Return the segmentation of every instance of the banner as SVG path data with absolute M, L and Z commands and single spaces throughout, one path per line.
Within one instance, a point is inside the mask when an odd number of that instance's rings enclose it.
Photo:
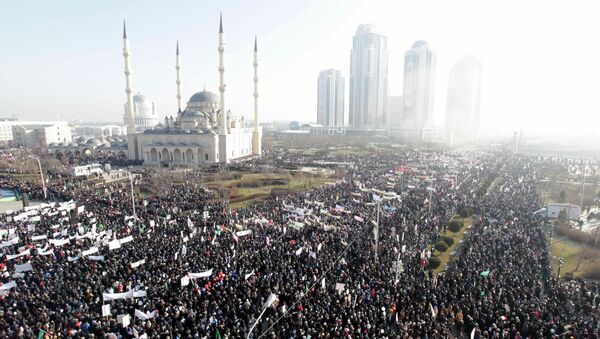
M 192 273 L 190 272 L 187 274 L 189 278 L 194 279 L 203 278 L 208 277 L 212 275 L 212 269 L 199 273 Z
M 49 242 L 50 244 L 56 246 L 54 247 L 58 247 L 69 243 L 71 241 L 68 239 L 50 239 Z
M 21 273 L 31 271 L 33 270 L 33 268 L 30 262 L 20 265 L 15 265 L 16 271 L 17 273 Z
M 135 268 L 139 266 L 140 266 L 145 263 L 145 259 L 141 259 L 143 260 L 140 260 L 136 262 L 131 263 L 131 268 Z
M 85 251 L 81 252 L 81 256 L 86 256 L 88 255 L 97 253 L 99 251 L 97 247 L 93 247 Z
M 32 241 L 35 241 L 47 239 L 47 235 L 37 235 L 39 236 L 34 236 L 32 237 Z
M 101 256 L 88 256 L 87 259 L 95 261 L 103 261 L 105 260 L 104 256 L 100 255 Z
M 157 310 L 151 311 L 153 312 L 144 313 L 143 311 L 135 309 L 135 316 L 140 319 L 143 320 L 147 320 L 156 317 L 157 313 L 158 313 Z
M 235 233 L 237 237 L 245 236 L 250 234 L 253 232 L 250 230 L 246 230 L 242 231 L 239 231 Z
M 111 311 L 110 304 L 106 304 L 102 306 L 102 316 L 107 316 L 111 315 Z
M 1 286 L 0 287 L 0 291 L 4 291 L 8 290 L 17 286 L 16 282 L 15 281 L 11 281 L 11 282 L 5 284 Z
M 251 277 L 251 276 L 255 274 L 254 269 L 253 271 L 247 274 L 245 274 L 244 279 L 245 280 L 246 280 Z
M 6 259 L 9 260 L 25 256 L 30 254 L 30 250 L 29 249 L 25 251 L 18 254 L 12 255 L 6 255 Z
M 37 254 L 43 256 L 44 256 L 48 255 L 53 254 L 54 249 L 49 249 L 51 250 L 45 251 L 38 250 Z
M 12 239 L 1 243 L 0 246 L 0 248 L 2 248 L 16 244 L 20 243 L 19 242 L 19 237 L 16 237 Z
M 105 301 L 120 300 L 118 299 L 134 298 L 145 297 L 146 295 L 146 291 L 139 291 L 133 292 L 135 291 L 131 290 L 126 292 L 120 293 L 103 293 L 103 300 Z

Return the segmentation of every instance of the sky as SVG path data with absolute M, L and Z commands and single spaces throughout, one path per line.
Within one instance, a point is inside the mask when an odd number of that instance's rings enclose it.
M 176 40 L 181 44 L 182 102 L 203 88 L 218 93 L 218 13 L 223 12 L 226 47 L 225 55 L 226 105 L 235 114 L 252 117 L 252 52 L 254 36 L 258 35 L 259 55 L 259 108 L 262 121 L 284 120 L 315 121 L 318 71 L 330 68 L 341 69 L 346 79 L 346 94 L 352 39 L 358 25 L 368 23 L 378 26 L 388 38 L 389 60 L 389 95 L 402 94 L 404 52 L 417 40 L 425 40 L 437 54 L 435 108 L 436 122 L 444 122 L 447 82 L 452 64 L 465 55 L 473 55 L 482 61 L 484 69 L 481 121 L 484 128 L 553 133 L 596 132 L 600 123 L 599 80 L 600 76 L 600 47 L 597 36 L 600 28 L 595 1 L 496 1 L 432 0 L 412 1 L 398 0 L 210 1 L 105 0 L 91 1 L 71 0 L 5 1 L 0 3 L 0 117 L 17 117 L 22 120 L 45 120 L 122 121 L 125 100 L 122 47 L 122 21 L 126 18 L 130 43 L 134 91 L 143 93 L 155 103 L 160 115 L 174 115 L 177 109 L 174 65 Z M 348 114 L 348 99 L 346 95 L 346 121 Z

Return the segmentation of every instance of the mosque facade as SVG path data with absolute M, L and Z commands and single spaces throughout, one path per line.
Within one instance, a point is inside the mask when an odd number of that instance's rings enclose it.
M 138 92 L 137 94 L 133 96 L 133 102 L 134 124 L 136 128 L 136 131 L 141 132 L 147 129 L 152 128 L 158 125 L 161 121 L 160 117 L 157 112 L 155 106 L 154 102 L 150 101 L 146 96 Z M 123 120 L 125 125 L 129 124 L 128 123 L 128 114 L 129 108 L 127 103 L 124 104 L 124 111 Z
M 182 110 L 181 97 L 180 65 L 179 43 L 176 49 L 176 83 L 178 110 L 175 115 L 167 116 L 155 127 L 139 131 L 136 127 L 135 97 L 132 93 L 132 88 L 129 44 L 125 24 L 123 30 L 126 88 L 127 100 L 127 155 L 130 160 L 143 160 L 143 164 L 182 164 L 195 165 L 219 163 L 227 163 L 261 155 L 261 145 L 262 131 L 258 123 L 258 77 L 257 42 L 255 37 L 253 66 L 254 70 L 254 120 L 251 125 L 247 124 L 243 117 L 237 117 L 226 109 L 225 94 L 225 76 L 224 55 L 225 47 L 222 16 L 219 27 L 219 72 L 220 78 L 219 95 L 205 90 L 193 94 Z

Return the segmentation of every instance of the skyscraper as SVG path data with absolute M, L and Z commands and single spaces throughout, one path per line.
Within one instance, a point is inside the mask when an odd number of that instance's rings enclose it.
M 481 88 L 482 72 L 482 64 L 475 57 L 469 56 L 465 56 L 455 63 L 451 70 L 448 82 L 446 112 L 446 128 L 453 139 L 465 139 L 470 140 L 476 135 L 479 127 L 480 117 Z
M 414 43 L 411 49 L 405 53 L 404 78 L 403 101 L 403 111 L 402 128 L 407 130 L 410 137 L 422 136 L 424 127 L 431 127 L 433 123 L 434 97 L 435 81 L 435 69 L 436 57 L 435 52 L 429 49 L 427 42 L 421 40 Z
M 344 125 L 344 94 L 345 88 L 344 79 L 340 70 L 329 69 L 320 72 L 318 77 L 317 100 L 317 123 L 327 127 Z
M 387 99 L 387 110 L 386 108 L 388 126 L 391 128 L 396 128 L 401 127 L 402 123 L 402 104 L 403 106 L 402 94 L 397 96 L 388 96 Z
M 385 109 L 385 100 L 387 96 L 388 64 L 387 38 L 373 25 L 359 25 L 353 40 L 353 47 L 351 51 L 350 78 L 349 123 L 350 128 L 367 129 L 385 128 L 386 124 Z

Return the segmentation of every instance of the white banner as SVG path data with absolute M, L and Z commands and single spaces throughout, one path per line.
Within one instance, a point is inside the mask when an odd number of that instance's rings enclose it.
M 116 300 L 130 298 L 135 298 L 146 297 L 146 291 L 137 291 L 135 292 L 132 290 L 129 291 L 121 293 L 103 293 L 103 300 L 106 301 Z
M 48 255 L 53 254 L 53 249 L 49 249 L 51 250 L 45 251 L 38 250 L 38 255 L 44 256 Z
M 245 280 L 246 280 L 251 277 L 251 276 L 255 274 L 254 269 L 253 271 L 247 274 L 245 274 Z
M 11 281 L 11 282 L 5 284 L 1 286 L 0 287 L 0 291 L 4 291 L 8 290 L 17 286 L 16 282 L 15 281 Z
M 188 272 L 188 277 L 192 278 L 190 279 L 195 279 L 208 277 L 212 275 L 212 269 L 199 273 L 194 273 Z
M 98 253 L 98 250 L 99 251 L 97 247 L 93 247 L 85 251 L 81 252 L 81 256 L 85 256 L 93 254 Z
M 30 262 L 20 265 L 15 265 L 16 271 L 17 273 L 21 273 L 31 271 L 33 270 L 33 268 Z
M 238 236 L 239 237 L 251 234 L 253 232 L 250 230 L 245 230 L 243 231 L 239 231 L 235 233 L 237 237 Z
M 20 243 L 19 242 L 19 237 L 16 237 L 12 239 L 1 243 L 0 246 L 0 248 L 2 248 L 16 244 Z
M 151 319 L 157 316 L 157 310 L 151 311 L 153 312 L 144 313 L 143 311 L 135 309 L 135 316 L 140 319 L 143 320 Z
M 50 239 L 49 242 L 50 244 L 55 246 L 58 247 L 69 243 L 71 241 L 68 239 Z
M 102 316 L 107 316 L 111 315 L 111 311 L 110 304 L 106 304 L 102 306 Z
M 121 245 L 129 242 L 133 241 L 133 237 L 131 236 L 132 235 L 128 236 L 119 240 L 119 241 Z
M 29 249 L 25 251 L 18 254 L 12 255 L 6 255 L 7 260 L 11 260 L 17 258 L 25 256 L 30 254 L 30 250 Z
M 141 259 L 143 260 L 140 260 L 136 262 L 134 262 L 130 264 L 131 268 L 135 268 L 139 266 L 140 266 L 145 263 L 145 259 Z
M 105 257 L 101 255 L 99 256 L 88 256 L 87 259 L 95 261 L 104 261 L 105 259 Z
M 34 236 L 32 237 L 32 241 L 35 241 L 47 239 L 47 235 L 37 235 L 39 236 Z

